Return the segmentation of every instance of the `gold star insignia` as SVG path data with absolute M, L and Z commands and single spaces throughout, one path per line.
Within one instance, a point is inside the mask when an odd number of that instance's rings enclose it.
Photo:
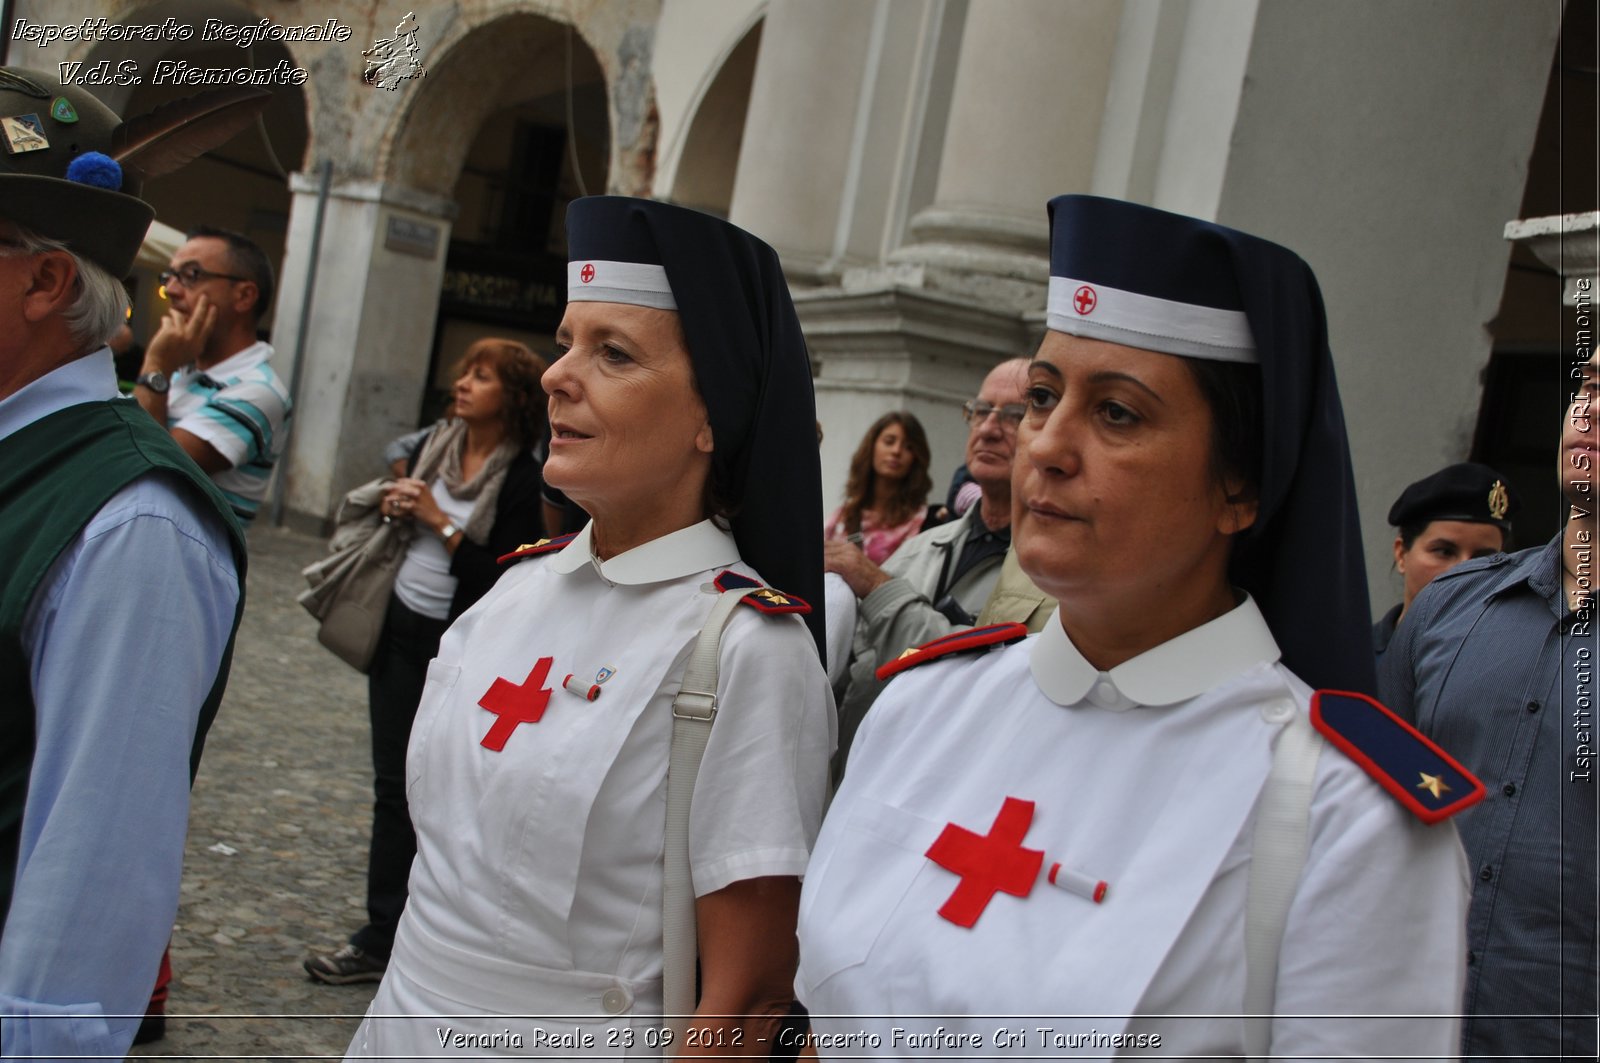
M 755 592 L 755 596 L 771 604 L 781 606 L 790 604 L 790 600 L 783 595 L 768 588 L 764 588 Z
M 914 655 L 917 651 L 917 647 L 910 647 L 902 652 L 897 659 L 903 659 Z
M 1417 788 L 1427 790 L 1437 799 L 1441 798 L 1444 792 L 1448 792 L 1452 789 L 1440 777 L 1419 772 L 1421 781 L 1417 784 Z
M 546 538 L 542 538 L 533 543 L 520 545 L 515 552 L 519 552 L 536 548 L 541 547 L 550 543 L 552 539 Z

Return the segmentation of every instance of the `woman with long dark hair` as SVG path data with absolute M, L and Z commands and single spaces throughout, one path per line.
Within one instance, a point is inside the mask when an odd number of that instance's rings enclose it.
M 825 539 L 838 540 L 858 536 L 862 550 L 874 564 L 881 564 L 906 540 L 922 529 L 927 512 L 927 497 L 933 486 L 929 473 L 931 453 L 923 427 L 915 416 L 905 411 L 892 411 L 878 418 L 863 437 L 851 459 L 843 505 L 828 517 Z

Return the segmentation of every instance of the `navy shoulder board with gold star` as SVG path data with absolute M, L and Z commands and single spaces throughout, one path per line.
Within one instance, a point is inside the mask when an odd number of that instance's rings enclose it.
M 518 560 L 527 557 L 556 551 L 563 547 L 575 537 L 577 533 L 573 533 L 553 538 L 542 538 L 531 544 L 524 544 L 516 550 L 501 556 L 497 560 L 502 564 Z
M 1435 824 L 1480 801 L 1485 795 L 1483 784 L 1437 745 L 1376 700 L 1358 693 L 1324 690 L 1312 694 L 1311 720 L 1318 731 L 1359 765 L 1422 821 Z
M 958 631 L 904 651 L 899 657 L 879 667 L 875 674 L 880 681 L 913 667 L 946 656 L 1011 643 L 1024 638 L 1030 633 L 1027 626 L 1020 623 L 1006 623 Z
M 787 613 L 808 614 L 812 611 L 812 606 L 799 597 L 764 586 L 755 580 L 731 570 L 723 570 L 715 579 L 714 584 L 719 591 L 740 590 L 747 588 L 759 588 L 755 593 L 745 596 L 740 602 L 764 613 L 775 614 Z

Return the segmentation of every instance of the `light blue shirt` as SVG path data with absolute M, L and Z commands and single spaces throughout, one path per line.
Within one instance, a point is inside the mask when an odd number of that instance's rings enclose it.
M 215 680 L 239 598 L 238 578 L 226 530 L 219 515 L 196 506 L 168 476 L 141 476 L 110 498 L 54 563 L 29 604 L 21 635 L 30 663 L 37 737 L 21 829 L 15 889 L 0 941 L 0 1040 L 6 1055 L 124 1057 L 144 1012 L 176 913 L 189 803 L 189 757 L 200 709 Z M 60 408 L 118 395 L 111 354 L 106 348 L 57 369 L 0 402 L 0 440 Z

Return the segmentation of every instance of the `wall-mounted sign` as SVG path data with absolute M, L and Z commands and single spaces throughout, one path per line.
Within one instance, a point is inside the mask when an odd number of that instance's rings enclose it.
M 389 215 L 387 222 L 384 247 L 392 251 L 424 258 L 433 258 L 437 251 L 441 235 L 441 226 L 397 216 Z

